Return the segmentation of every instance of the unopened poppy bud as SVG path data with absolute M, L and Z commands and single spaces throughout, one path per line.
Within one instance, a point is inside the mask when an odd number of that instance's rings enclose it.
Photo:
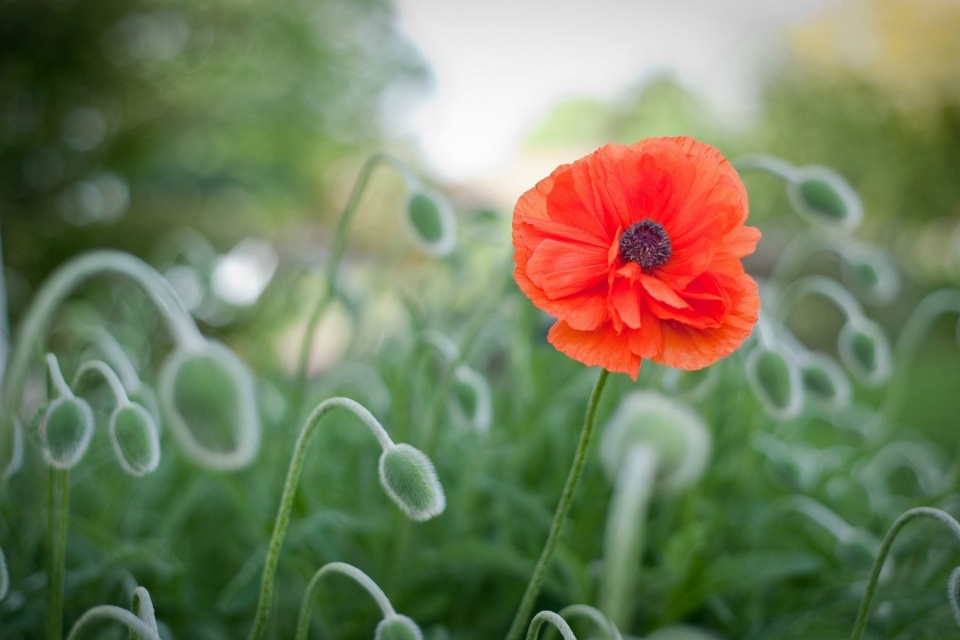
M 435 257 L 447 256 L 454 249 L 456 242 L 456 221 L 448 201 L 438 193 L 421 188 L 412 192 L 407 202 L 406 212 L 409 230 L 413 240 L 417 247 L 426 254 Z
M 805 396 L 833 408 L 839 409 L 848 406 L 852 393 L 850 383 L 840 366 L 832 359 L 825 355 L 817 353 L 810 353 L 801 363 L 801 377 Z
M 117 406 L 109 419 L 109 435 L 119 462 L 124 471 L 134 476 L 143 476 L 157 469 L 160 461 L 160 447 L 158 429 L 154 419 L 145 408 L 137 404 L 128 402 Z
M 838 334 L 838 349 L 841 359 L 849 370 L 866 386 L 878 386 L 888 379 L 892 370 L 892 359 L 889 342 L 879 325 L 864 316 L 851 316 Z
M 90 405 L 84 400 L 73 396 L 58 398 L 50 402 L 43 414 L 39 432 L 44 458 L 51 465 L 60 469 L 70 469 L 83 457 L 90 443 L 94 428 L 94 418 Z
M 221 344 L 207 341 L 174 351 L 164 363 L 159 377 L 158 396 L 161 409 L 172 432 L 186 453 L 200 463 L 215 469 L 225 470 L 240 468 L 250 463 L 258 451 L 260 427 L 255 401 L 255 392 L 252 377 L 246 365 L 231 351 Z
M 386 617 L 377 625 L 375 632 L 375 640 L 423 640 L 423 636 L 422 632 L 418 626 L 413 620 L 406 616 L 401 614 L 394 614 Z
M 646 445 L 652 447 L 657 456 L 658 487 L 667 490 L 677 490 L 699 479 L 705 470 L 710 447 L 709 431 L 698 416 L 683 404 L 655 392 L 635 392 L 626 397 L 608 421 L 603 433 L 600 451 L 602 462 L 609 478 L 614 481 L 618 475 L 627 453 L 635 445 Z
M 799 414 L 803 404 L 803 390 L 799 368 L 793 359 L 776 347 L 759 344 L 751 351 L 746 360 L 747 378 L 766 412 L 773 417 L 780 419 L 792 418 Z
M 878 304 L 887 304 L 893 301 L 900 291 L 900 276 L 889 256 L 880 248 L 864 244 L 843 251 L 841 265 L 841 275 L 847 285 L 868 301 Z
M 445 507 L 445 496 L 432 462 L 423 452 L 409 445 L 401 443 L 385 447 L 379 462 L 379 474 L 382 486 L 387 493 L 408 516 L 415 520 L 424 521 L 442 513 Z
M 859 197 L 847 181 L 834 171 L 826 167 L 813 165 L 797 168 L 787 186 L 787 194 L 792 204 L 797 211 L 813 221 L 845 229 L 853 229 L 860 223 L 863 213 L 863 206 Z

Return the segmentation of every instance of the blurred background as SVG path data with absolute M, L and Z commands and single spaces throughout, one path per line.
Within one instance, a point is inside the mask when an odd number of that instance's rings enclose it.
M 444 330 L 459 343 L 467 335 L 488 348 L 470 362 L 493 383 L 495 448 L 479 507 L 412 543 L 435 555 L 429 577 L 395 571 L 411 602 L 424 581 L 443 585 L 418 613 L 438 619 L 446 600 L 464 599 L 464 612 L 505 583 L 504 608 L 483 625 L 498 626 L 524 576 L 514 576 L 541 543 L 540 521 L 524 522 L 536 500 L 552 506 L 560 479 L 539 445 L 549 436 L 552 455 L 565 457 L 585 393 L 585 369 L 540 342 L 547 324 L 518 293 L 510 278 L 510 219 L 515 199 L 555 168 L 612 141 L 627 144 L 649 136 L 690 135 L 715 145 L 729 158 L 760 151 L 799 165 L 827 164 L 847 179 L 864 200 L 864 221 L 852 235 L 891 254 L 901 271 L 901 288 L 893 300 L 864 300 L 865 312 L 894 337 L 925 293 L 960 282 L 960 0 L 634 1 L 494 0 L 0 0 L 0 226 L 10 317 L 19 319 L 43 280 L 68 258 L 96 247 L 126 251 L 147 260 L 169 278 L 205 331 L 231 345 L 256 372 L 265 426 L 274 430 L 258 467 L 235 479 L 209 474 L 215 490 L 235 482 L 236 513 L 184 508 L 183 545 L 195 545 L 203 582 L 178 584 L 169 598 L 236 629 L 246 625 L 254 588 L 246 556 L 264 537 L 296 425 L 284 408 L 308 316 L 327 285 L 323 272 L 342 212 L 366 159 L 385 151 L 409 166 L 409 175 L 384 167 L 372 176 L 347 243 L 338 301 L 323 318 L 309 360 L 310 372 L 341 370 L 314 378 L 308 401 L 347 389 L 372 396 L 369 372 L 386 380 L 376 412 L 401 429 L 442 415 L 444 396 L 433 382 L 452 383 L 417 350 Z M 944 460 L 955 460 L 960 402 L 956 318 L 933 323 L 904 382 L 902 410 L 890 422 L 909 425 L 938 445 Z M 729 485 L 755 492 L 763 510 L 775 491 L 739 462 L 763 411 L 746 421 L 738 403 L 750 401 L 742 376 L 725 378 L 717 439 L 732 463 L 714 472 L 740 484 L 704 483 L 705 504 L 728 536 L 680 537 L 674 559 L 694 558 L 682 545 L 705 539 L 703 559 L 725 556 L 729 539 L 755 543 L 725 491 Z M 790 241 L 810 225 L 793 212 L 781 181 L 762 173 L 745 174 L 753 223 L 764 235 L 748 271 L 765 279 Z M 423 255 L 404 233 L 403 198 L 411 179 L 449 196 L 457 223 L 457 250 L 440 257 Z M 362 526 L 345 517 L 311 558 L 364 558 L 366 543 L 385 559 L 393 556 L 390 526 L 371 505 Z M 806 345 L 833 353 L 841 317 L 834 307 L 812 300 L 789 326 Z M 331 503 L 347 513 L 376 479 L 341 488 L 338 472 L 362 467 L 344 454 L 321 481 L 303 482 L 317 492 L 303 512 Z M 141 305 L 124 339 L 149 358 L 161 340 L 153 311 Z M 445 482 L 473 444 L 454 430 L 436 459 Z M 798 270 L 836 276 L 844 266 L 835 254 L 819 251 Z M 218 534 L 193 541 L 193 532 L 231 530 L 222 520 L 243 519 L 245 534 L 225 550 Z M 180 484 L 156 482 L 158 497 L 141 508 L 146 523 Z M 242 564 L 240 584 L 216 612 L 211 602 Z M 139 301 L 121 287 L 105 297 L 107 312 Z M 464 531 L 491 544 L 480 572 Z M 474 591 L 453 592 L 442 579 L 448 573 L 476 582 Z M 835 611 L 844 628 L 856 602 L 845 589 Z M 857 400 L 880 405 L 887 388 L 857 388 Z M 591 507 L 580 537 L 592 536 L 605 500 Z M 852 491 L 844 505 L 867 522 L 863 497 Z M 947 616 L 940 581 L 927 601 Z M 844 589 L 867 572 L 859 567 L 834 581 Z M 829 604 L 834 593 L 812 582 L 810 591 Z M 805 599 L 789 595 L 781 609 L 792 614 Z M 533 502 L 518 499 L 510 487 L 532 488 Z M 894 517 L 885 512 L 869 525 L 880 532 Z M 184 485 L 196 470 L 174 461 Z M 700 528 L 703 513 L 691 508 L 683 515 Z M 300 600 L 299 584 L 289 588 L 288 609 Z M 672 528 L 664 525 L 651 539 L 661 542 Z M 472 626 L 457 613 L 452 629 Z M 530 534 L 497 537 L 511 527 Z M 231 632 L 183 637 L 237 637 Z M 481 331 L 472 320 L 494 317 Z
M 920 291 L 960 281 L 960 8 L 957 0 L 807 0 L 786 4 L 750 0 L 722 3 L 688 0 L 668 4 L 601 0 L 591 3 L 436 0 L 216 0 L 199 4 L 178 0 L 0 0 L 0 216 L 10 313 L 17 318 L 40 281 L 66 258 L 88 249 L 109 246 L 143 257 L 162 270 L 208 328 L 227 332 L 255 304 L 280 265 L 308 271 L 323 263 L 340 213 L 365 158 L 386 150 L 452 198 L 463 244 L 509 260 L 509 217 L 516 198 L 554 168 L 611 141 L 628 144 L 644 137 L 685 134 L 713 143 L 731 159 L 748 152 L 767 152 L 797 164 L 828 164 L 849 180 L 865 201 L 866 217 L 857 235 L 889 248 Z M 352 257 L 387 256 L 389 264 L 423 266 L 410 244 L 394 241 L 402 221 L 395 211 L 405 183 L 395 172 L 381 171 L 367 192 L 349 242 Z M 768 178 L 747 176 L 753 220 L 766 234 L 751 268 L 760 276 L 803 223 L 790 214 L 781 184 Z M 905 296 L 889 322 L 894 327 L 915 299 Z M 302 316 L 309 305 L 294 305 L 282 312 Z
M 487 207 L 506 215 L 518 195 L 560 162 L 568 161 L 608 141 L 629 143 L 645 136 L 686 133 L 711 141 L 729 155 L 764 150 L 797 163 L 826 162 L 848 177 L 867 202 L 869 232 L 899 237 L 925 235 L 924 256 L 913 256 L 925 278 L 955 278 L 960 155 L 957 112 L 960 101 L 960 4 L 953 0 L 806 0 L 788 4 L 746 0 L 723 3 L 689 0 L 669 4 L 599 0 L 593 3 L 411 0 L 230 1 L 197 3 L 169 0 L 3 0 L 0 4 L 0 209 L 7 262 L 28 286 L 65 256 L 91 246 L 113 246 L 145 256 L 165 230 L 190 226 L 221 252 L 252 235 L 282 246 L 321 242 L 363 157 L 376 150 L 389 149 L 462 198 L 460 208 Z M 761 199 L 753 209 L 761 217 L 770 210 Z

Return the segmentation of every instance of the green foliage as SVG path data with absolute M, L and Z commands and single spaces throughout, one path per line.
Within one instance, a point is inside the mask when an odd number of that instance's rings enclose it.
M 322 183 L 324 172 L 339 161 L 383 137 L 383 95 L 420 86 L 425 77 L 421 61 L 395 29 L 393 7 L 385 0 L 329 0 L 274 3 L 95 0 L 11 0 L 0 4 L 0 196 L 6 261 L 33 281 L 82 248 L 107 244 L 145 256 L 153 249 L 159 232 L 181 224 L 197 225 L 219 245 L 235 242 L 250 233 L 280 234 L 287 225 L 294 227 L 319 205 L 325 210 L 335 200 Z

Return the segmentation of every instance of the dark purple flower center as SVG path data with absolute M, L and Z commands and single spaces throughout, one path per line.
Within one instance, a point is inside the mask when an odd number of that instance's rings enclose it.
M 646 218 L 630 226 L 621 236 L 619 242 L 619 254 L 625 261 L 637 262 L 643 271 L 648 271 L 666 263 L 672 252 L 670 240 L 662 225 L 652 219 Z

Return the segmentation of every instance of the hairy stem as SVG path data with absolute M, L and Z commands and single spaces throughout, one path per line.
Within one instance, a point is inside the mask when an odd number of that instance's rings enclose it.
M 626 627 L 633 612 L 632 589 L 645 538 L 645 526 L 658 466 L 658 455 L 652 446 L 645 444 L 635 444 L 628 451 L 618 474 L 605 528 L 604 560 L 599 602 L 604 614 L 617 626 Z
M 367 591 L 377 603 L 384 618 L 396 615 L 396 613 L 387 597 L 377 584 L 362 571 L 351 565 L 340 562 L 331 562 L 320 568 L 310 580 L 304 594 L 298 619 L 295 640 L 307 640 L 308 636 L 310 619 L 310 605 L 320 580 L 325 575 L 331 573 L 339 573 L 352 579 Z
M 588 403 L 584 422 L 571 467 L 552 521 L 546 542 L 522 597 L 520 605 L 507 635 L 507 640 L 519 640 L 527 623 L 536 598 L 539 592 L 545 571 L 551 560 L 574 495 L 580 479 L 588 448 L 592 438 L 599 401 L 609 375 L 608 370 L 602 369 L 597 379 Z
M 929 517 L 941 522 L 949 528 L 960 543 L 960 524 L 950 515 L 939 509 L 927 507 L 917 507 L 904 512 L 893 524 L 881 544 L 877 557 L 874 562 L 853 629 L 851 640 L 861 640 L 867 623 L 867 619 L 878 579 L 892 544 L 899 532 L 907 522 L 920 517 Z
M 338 223 L 326 268 L 326 286 L 308 318 L 298 360 L 296 381 L 292 405 L 295 411 L 299 411 L 299 405 L 302 401 L 305 390 L 310 351 L 313 343 L 320 318 L 334 299 L 337 275 L 351 225 L 374 170 L 383 162 L 398 164 L 385 154 L 379 153 L 370 157 L 363 166 Z
M 7 446 L 23 393 L 29 368 L 58 308 L 80 284 L 93 277 L 102 274 L 121 275 L 133 281 L 145 292 L 166 321 L 178 346 L 188 346 L 202 342 L 203 338 L 188 311 L 167 281 L 155 270 L 144 262 L 128 254 L 114 251 L 96 251 L 79 256 L 66 263 L 47 279 L 22 319 L 3 380 L 0 398 L 0 432 L 0 449 Z M 15 460 L 4 460 L 11 457 L 0 451 L 0 466 L 13 467 Z
M 47 640 L 60 640 L 63 636 L 63 612 L 66 544 L 69 516 L 69 470 L 50 466 L 48 488 L 48 538 L 49 560 L 47 588 Z
M 274 585 L 279 556 L 286 534 L 309 439 L 323 417 L 330 411 L 337 408 L 349 410 L 362 420 L 371 431 L 384 449 L 394 444 L 382 426 L 363 406 L 348 398 L 336 397 L 320 403 L 308 417 L 297 440 L 290 464 L 266 557 L 254 622 L 249 636 L 250 640 L 257 640 L 263 637 L 272 606 Z

